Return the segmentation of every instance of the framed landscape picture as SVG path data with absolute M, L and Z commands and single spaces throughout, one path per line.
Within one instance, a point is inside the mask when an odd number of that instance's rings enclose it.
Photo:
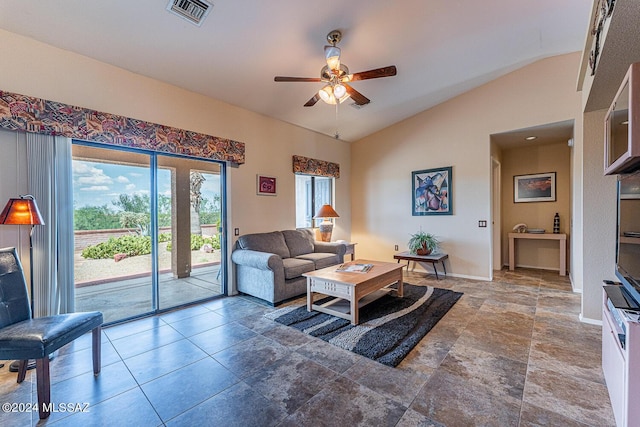
M 452 215 L 453 212 L 452 207 L 452 167 L 444 167 L 440 168 L 412 171 L 412 216 L 431 215 Z
M 533 202 L 539 202 L 556 201 L 556 172 L 543 173 L 514 176 L 514 203 Z
M 276 177 L 272 177 L 263 175 L 257 175 L 257 194 L 260 195 L 276 196 L 277 192 L 276 181 L 277 181 Z

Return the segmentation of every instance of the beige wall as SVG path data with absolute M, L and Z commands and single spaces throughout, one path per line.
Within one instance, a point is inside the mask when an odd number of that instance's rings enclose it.
M 336 180 L 336 210 L 341 214 L 333 234 L 335 239 L 349 239 L 351 223 L 350 178 L 350 146 L 344 142 L 250 112 L 231 105 L 60 49 L 49 46 L 24 37 L 0 30 L 0 56 L 2 60 L 2 71 L 0 75 L 0 89 L 149 121 L 240 141 L 246 143 L 246 163 L 238 168 L 231 168 L 229 176 L 229 227 L 240 229 L 241 234 L 295 227 L 294 178 L 292 171 L 292 154 L 300 155 L 340 163 L 341 177 Z M 256 177 L 258 173 L 278 177 L 278 195 L 274 197 L 256 195 Z M 0 167 L 16 159 L 1 156 Z M 13 187 L 9 182 L 3 182 L 3 189 Z
M 583 234 L 584 246 L 582 256 L 584 263 L 583 273 L 584 277 L 582 308 L 582 317 L 586 319 L 601 319 L 602 291 L 602 280 L 609 279 L 615 281 L 616 208 L 616 176 L 604 176 L 604 147 L 603 143 L 604 127 L 604 118 L 606 111 L 602 110 L 594 112 L 586 113 L 584 117 L 584 147 L 583 182 L 584 230 Z
M 571 149 L 565 140 L 554 144 L 543 145 L 509 149 L 503 151 L 502 159 L 502 220 L 503 224 L 502 235 L 502 265 L 508 264 L 508 234 L 516 223 L 525 223 L 530 228 L 542 228 L 549 232 L 553 232 L 553 220 L 555 213 L 559 213 L 560 219 L 560 232 L 569 234 L 571 197 L 570 190 L 570 169 Z M 514 176 L 539 173 L 556 171 L 556 202 L 514 203 Z M 557 241 L 539 240 L 519 240 L 517 244 L 516 259 L 516 266 L 559 270 L 559 246 Z
M 410 234 L 421 228 L 439 236 L 443 241 L 443 249 L 450 254 L 447 271 L 459 276 L 487 279 L 492 276 L 491 259 L 492 237 L 491 228 L 478 228 L 478 220 L 491 220 L 491 159 L 490 134 L 575 119 L 580 115 L 580 95 L 575 90 L 575 82 L 580 56 L 575 53 L 541 60 L 352 144 L 352 239 L 358 242 L 358 257 L 392 260 L 395 243 L 404 251 Z M 453 165 L 453 216 L 411 216 L 411 171 Z

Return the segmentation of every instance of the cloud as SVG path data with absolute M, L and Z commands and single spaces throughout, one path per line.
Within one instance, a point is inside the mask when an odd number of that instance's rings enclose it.
M 129 175 L 136 178 L 142 177 L 143 175 L 142 173 L 132 172 L 131 172 L 127 175 Z
M 85 187 L 81 188 L 80 191 L 94 191 L 92 192 L 101 191 L 108 191 L 110 187 L 106 186 L 99 186 L 95 185 L 97 186 Z
M 136 187 L 136 185 L 134 184 L 129 184 L 124 188 L 128 191 L 133 191 Z
M 130 181 L 129 179 L 124 176 L 121 175 L 116 178 L 116 182 L 121 183 L 129 183 Z
M 79 175 L 90 175 L 98 173 L 98 174 L 102 174 L 103 172 L 102 170 L 95 167 L 90 163 L 79 161 L 74 161 L 72 168 L 74 174 Z
M 97 175 L 93 176 L 79 177 L 77 181 L 78 184 L 87 185 L 95 185 L 112 184 L 113 180 L 109 177 L 105 175 Z
M 113 183 L 113 179 L 105 174 L 103 169 L 95 167 L 92 163 L 77 161 L 73 163 L 73 173 L 77 183 L 83 185 L 104 185 Z

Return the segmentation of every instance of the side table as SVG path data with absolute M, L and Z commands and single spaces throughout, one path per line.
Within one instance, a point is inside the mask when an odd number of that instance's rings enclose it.
M 409 266 L 410 261 L 419 262 L 428 262 L 432 264 L 437 280 L 439 280 L 439 276 L 437 270 L 436 265 L 439 261 L 441 263 L 446 277 L 446 268 L 444 260 L 448 259 L 448 254 L 441 252 L 433 253 L 429 255 L 421 255 L 413 254 L 408 251 L 405 251 L 394 255 L 394 259 L 397 259 L 398 264 L 402 260 L 407 260 L 407 271 Z

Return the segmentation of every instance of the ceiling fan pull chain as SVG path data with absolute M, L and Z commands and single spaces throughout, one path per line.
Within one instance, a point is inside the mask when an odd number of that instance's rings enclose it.
M 336 128 L 334 136 L 335 139 L 339 139 L 338 122 L 338 107 L 340 103 L 341 102 L 336 102 L 335 107 L 335 118 Z

